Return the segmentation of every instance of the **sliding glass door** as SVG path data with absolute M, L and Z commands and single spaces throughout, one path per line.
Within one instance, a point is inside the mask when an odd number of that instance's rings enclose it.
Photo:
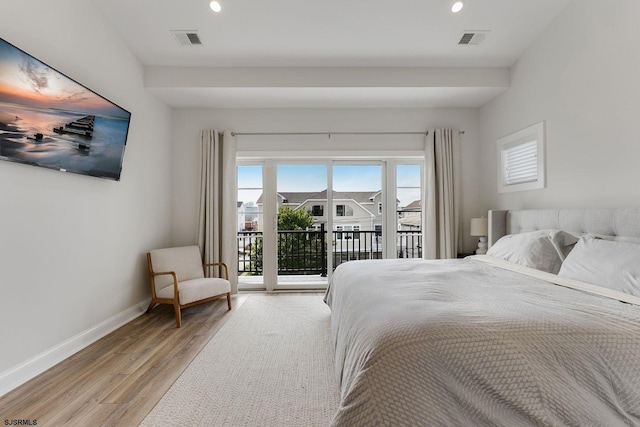
M 325 287 L 334 269 L 342 263 L 354 260 L 422 256 L 422 173 L 420 161 L 408 162 L 391 159 L 376 161 L 348 161 L 328 159 L 317 161 L 290 161 L 265 159 L 259 162 L 238 164 L 238 225 L 239 289 L 320 289 Z

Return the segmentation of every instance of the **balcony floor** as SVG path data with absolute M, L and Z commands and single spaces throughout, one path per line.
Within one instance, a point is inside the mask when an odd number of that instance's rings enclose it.
M 322 277 L 319 275 L 279 275 L 277 279 L 277 284 L 280 286 L 284 286 L 293 288 L 297 286 L 301 288 L 325 288 L 328 282 L 326 277 Z M 242 275 L 238 277 L 238 282 L 240 287 L 254 288 L 263 287 L 263 276 L 246 276 Z

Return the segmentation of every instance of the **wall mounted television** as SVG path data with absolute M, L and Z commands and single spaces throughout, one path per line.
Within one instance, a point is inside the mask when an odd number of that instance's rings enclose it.
M 118 181 L 120 178 L 131 113 L 0 38 L 0 159 Z

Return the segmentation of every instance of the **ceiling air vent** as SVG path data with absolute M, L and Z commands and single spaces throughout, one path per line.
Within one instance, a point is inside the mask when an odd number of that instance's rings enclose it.
M 171 32 L 174 37 L 180 45 L 188 46 L 192 46 L 203 45 L 198 34 L 197 31 L 180 31 L 176 30 Z
M 485 39 L 489 32 L 490 31 L 465 31 L 457 44 L 462 45 L 478 45 Z

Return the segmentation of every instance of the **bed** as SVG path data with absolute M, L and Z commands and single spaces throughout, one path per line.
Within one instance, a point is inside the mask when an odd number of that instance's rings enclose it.
M 341 402 L 332 424 L 338 426 L 386 425 L 395 426 L 419 426 L 466 425 L 483 426 L 640 425 L 640 289 L 636 288 L 640 277 L 640 209 L 543 210 L 489 212 L 490 256 L 474 256 L 457 260 L 373 260 L 348 262 L 336 268 L 324 299 L 331 308 L 331 329 L 335 352 L 335 372 L 341 388 Z M 549 240 L 559 259 L 542 256 L 534 246 L 542 241 L 545 255 Z M 544 262 L 544 267 L 527 265 L 527 249 L 536 254 L 534 262 Z

